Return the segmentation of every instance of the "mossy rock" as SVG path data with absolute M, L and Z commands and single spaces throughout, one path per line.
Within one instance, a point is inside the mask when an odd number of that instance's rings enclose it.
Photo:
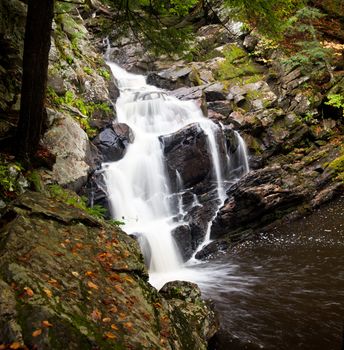
M 183 317 L 183 329 L 189 329 L 189 344 L 198 344 L 193 347 L 186 347 L 181 330 L 176 323 L 173 312 L 185 312 L 176 306 L 171 307 L 171 302 L 166 300 L 147 282 L 148 278 L 142 256 L 136 241 L 117 228 L 93 217 L 79 209 L 46 197 L 42 193 L 28 192 L 16 200 L 7 210 L 2 218 L 2 227 L 0 234 L 0 343 L 9 346 L 14 343 L 20 344 L 21 348 L 56 349 L 159 349 L 206 349 L 206 339 L 214 334 L 213 314 L 203 302 L 191 300 L 181 302 L 180 307 L 189 311 Z M 204 324 L 209 326 L 206 331 L 194 322 L 200 313 Z

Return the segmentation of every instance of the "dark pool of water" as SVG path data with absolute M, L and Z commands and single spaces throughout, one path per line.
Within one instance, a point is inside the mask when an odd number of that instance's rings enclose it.
M 221 330 L 211 343 L 210 348 L 214 350 L 248 349 L 309 350 L 344 350 L 343 341 L 344 317 L 344 196 L 335 202 L 309 216 L 284 226 L 276 228 L 269 233 L 263 232 L 258 240 L 242 244 L 229 254 L 218 259 L 214 264 L 231 266 L 228 274 L 215 285 L 205 288 L 202 294 L 213 299 L 220 318 Z

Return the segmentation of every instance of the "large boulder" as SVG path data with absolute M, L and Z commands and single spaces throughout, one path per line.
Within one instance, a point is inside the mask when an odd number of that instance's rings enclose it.
M 53 167 L 52 171 L 44 171 L 44 179 L 48 182 L 56 182 L 61 185 L 66 186 L 72 189 L 77 190 L 81 188 L 86 182 L 90 170 L 94 165 L 94 151 L 86 133 L 74 119 L 70 115 L 61 113 L 53 110 L 48 110 L 48 119 L 50 127 L 44 135 L 42 142 L 44 147 L 52 154 L 56 157 L 56 162 Z
M 178 282 L 180 287 L 178 294 L 170 284 L 164 287 L 161 295 L 147 282 L 148 276 L 136 241 L 114 226 L 100 221 L 80 210 L 64 203 L 55 201 L 39 193 L 27 192 L 8 208 L 3 217 L 0 232 L 0 341 L 9 348 L 52 349 L 165 349 L 190 350 L 207 349 L 207 341 L 217 330 L 218 326 L 213 312 L 200 297 L 200 293 L 196 285 Z
M 212 172 L 212 164 L 211 155 L 208 147 L 207 136 L 198 123 L 193 123 L 172 134 L 160 136 L 160 140 L 163 146 L 163 149 L 166 160 L 167 168 L 172 184 L 175 188 L 177 180 L 177 172 L 179 173 L 185 188 L 191 187 L 201 182 L 210 176 Z

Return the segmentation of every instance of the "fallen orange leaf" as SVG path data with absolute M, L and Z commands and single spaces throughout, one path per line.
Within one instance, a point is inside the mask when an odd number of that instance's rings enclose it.
M 122 293 L 120 294 L 124 293 L 124 292 L 123 288 L 119 285 L 115 285 L 114 287 L 118 293 Z
M 53 286 L 58 287 L 59 286 L 59 282 L 55 279 L 52 279 L 48 280 L 48 283 Z
M 13 349 L 15 350 L 20 348 L 22 344 L 18 342 L 13 342 L 10 346 L 10 347 L 8 348 Z M 0 348 L 2 350 L 2 349 L 6 349 L 6 346 L 5 345 L 1 345 Z
M 46 295 L 50 298 L 52 297 L 52 293 L 49 289 L 45 288 L 43 290 Z
M 89 277 L 90 276 L 94 276 L 94 272 L 90 271 L 86 271 L 85 274 L 85 276 Z
M 111 273 L 110 278 L 112 280 L 120 281 L 121 282 L 122 280 L 120 276 L 116 273 Z
M 131 284 L 135 283 L 134 282 L 134 281 L 131 277 L 127 276 L 125 276 L 124 279 Z
M 129 330 L 132 330 L 133 326 L 134 325 L 130 322 L 126 322 L 122 325 L 125 325 L 123 326 Z
M 112 313 L 117 313 L 118 309 L 116 306 L 112 306 L 109 311 Z
M 115 339 L 117 338 L 116 335 L 110 332 L 105 332 L 104 335 L 105 338 L 110 339 Z
M 101 313 L 98 309 L 94 309 L 91 314 L 91 318 L 94 320 L 100 320 L 101 318 Z
M 127 317 L 128 316 L 124 313 L 122 312 L 120 313 L 119 314 L 120 318 L 123 319 Z
M 114 324 L 111 324 L 110 328 L 111 326 L 111 329 L 116 330 L 120 329 Z
M 25 293 L 30 297 L 31 297 L 35 294 L 34 293 L 32 289 L 28 287 L 24 287 Z
M 42 320 L 42 326 L 47 328 L 52 327 L 53 327 L 53 323 L 52 325 L 48 320 L 44 320 L 43 322 Z
M 90 287 L 88 288 L 92 288 L 98 290 L 99 287 L 95 284 L 92 282 L 90 281 L 86 284 Z
M 36 330 L 32 333 L 33 338 L 34 337 L 38 337 L 37 336 L 41 335 L 42 331 L 42 329 L 38 329 Z

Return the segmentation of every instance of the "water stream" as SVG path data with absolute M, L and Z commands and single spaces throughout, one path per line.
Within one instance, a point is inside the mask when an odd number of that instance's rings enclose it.
M 285 350 L 295 349 L 306 350 L 342 350 L 344 346 L 344 205 L 344 196 L 335 202 L 309 216 L 282 227 L 277 227 L 269 232 L 262 232 L 257 240 L 244 243 L 231 252 L 210 264 L 213 268 L 217 266 L 230 265 L 231 269 L 221 279 L 218 284 L 212 286 L 202 285 L 203 295 L 213 299 L 219 312 L 222 328 L 218 336 L 212 343 L 212 350 L 272 349 Z
M 159 136 L 172 134 L 186 126 L 195 123 L 201 128 L 207 137 L 208 147 L 212 159 L 213 177 L 212 182 L 216 184 L 216 189 L 219 208 L 225 200 L 226 180 L 229 176 L 227 165 L 220 161 L 219 148 L 217 144 L 217 133 L 221 132 L 221 126 L 204 117 L 199 107 L 192 101 L 182 101 L 153 86 L 147 85 L 143 76 L 131 74 L 113 63 L 109 64 L 120 90 L 120 96 L 116 102 L 117 122 L 124 123 L 131 128 L 135 138 L 134 143 L 129 145 L 126 155 L 119 161 L 103 165 L 108 194 L 111 205 L 113 217 L 124 221 L 124 231 L 139 237 L 139 242 L 147 242 L 140 247 L 149 247 L 149 262 L 150 282 L 159 289 L 167 281 L 175 279 L 195 280 L 195 273 L 190 271 L 190 262 L 187 268 L 183 263 L 177 247 L 171 234 L 172 230 L 181 224 L 181 219 L 185 214 L 183 210 L 181 196 L 177 199 L 179 204 L 175 205 L 175 197 L 172 192 L 164 161 L 163 146 L 159 140 Z M 176 175 L 178 192 L 182 193 L 183 187 L 183 179 L 177 171 Z M 240 155 L 240 149 L 244 146 L 238 133 L 238 158 L 247 156 L 244 150 Z M 196 272 L 199 278 L 205 278 L 209 271 L 203 270 Z M 247 160 L 245 160 L 240 173 L 248 172 Z M 205 240 L 209 241 L 210 222 Z

